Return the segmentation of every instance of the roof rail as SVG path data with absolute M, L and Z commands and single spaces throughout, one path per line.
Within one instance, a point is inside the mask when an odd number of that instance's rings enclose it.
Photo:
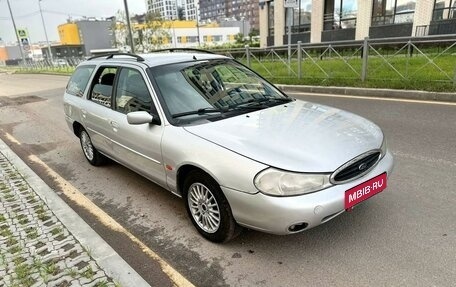
M 144 58 L 140 56 L 135 54 L 125 53 L 109 53 L 107 54 L 99 55 L 91 57 L 87 60 L 93 60 L 91 59 L 106 57 L 106 59 L 113 59 L 115 55 L 116 56 L 129 56 L 137 59 L 137 61 L 145 61 L 145 59 Z
M 170 48 L 166 49 L 160 49 L 151 51 L 151 53 L 162 52 L 178 52 L 183 51 L 204 53 L 211 54 L 216 54 L 216 53 L 209 51 L 201 49 L 191 48 Z

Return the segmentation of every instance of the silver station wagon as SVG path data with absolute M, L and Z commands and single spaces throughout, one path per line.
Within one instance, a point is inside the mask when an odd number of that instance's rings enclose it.
M 225 242 L 235 237 L 243 227 L 280 235 L 301 232 L 326 222 L 385 189 L 388 177 L 393 167 L 393 159 L 382 131 L 377 125 L 359 116 L 331 107 L 294 99 L 285 94 L 251 70 L 231 58 L 195 49 L 168 49 L 146 55 L 114 54 L 92 58 L 79 65 L 68 83 L 64 97 L 64 112 L 69 126 L 79 139 L 84 156 L 93 166 L 101 165 L 109 158 L 129 168 L 182 198 L 190 219 L 200 234 L 213 242 Z

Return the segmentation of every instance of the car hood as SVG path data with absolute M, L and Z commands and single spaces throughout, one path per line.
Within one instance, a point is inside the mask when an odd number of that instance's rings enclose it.
M 281 105 L 205 124 L 184 127 L 188 132 L 249 158 L 267 165 L 286 170 L 301 172 L 332 172 L 346 162 L 367 151 L 380 148 L 383 138 L 382 130 L 371 122 L 359 116 L 332 107 L 296 100 L 285 105 Z

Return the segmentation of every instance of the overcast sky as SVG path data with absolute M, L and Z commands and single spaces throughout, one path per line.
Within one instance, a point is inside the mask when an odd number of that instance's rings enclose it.
M 107 17 L 114 16 L 118 10 L 124 10 L 123 0 L 42 0 L 41 4 L 46 27 L 50 41 L 59 41 L 57 26 L 66 22 L 69 16 L 73 18 L 81 18 L 82 16 L 93 17 Z M 30 41 L 34 43 L 40 41 L 46 41 L 39 11 L 38 0 L 9 0 L 16 23 L 17 28 L 27 28 L 29 32 Z M 5 42 L 16 41 L 13 25 L 10 16 L 6 0 L 0 0 L 0 38 Z M 129 9 L 131 14 L 138 14 L 145 13 L 146 9 L 145 0 L 128 0 Z

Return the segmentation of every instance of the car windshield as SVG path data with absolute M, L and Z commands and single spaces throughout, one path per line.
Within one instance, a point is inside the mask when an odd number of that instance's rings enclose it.
M 214 121 L 252 111 L 266 108 L 293 100 L 284 95 L 273 86 L 245 67 L 231 60 L 210 60 L 181 63 L 155 67 L 150 69 L 153 77 L 159 89 L 162 99 L 162 103 L 173 123 L 181 124 L 202 120 Z

